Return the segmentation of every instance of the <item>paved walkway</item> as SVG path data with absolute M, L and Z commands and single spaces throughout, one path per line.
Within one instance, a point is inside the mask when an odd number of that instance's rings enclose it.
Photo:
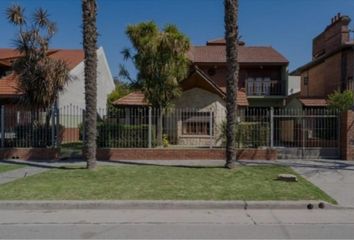
M 279 164 L 289 166 L 293 168 L 297 172 L 305 178 L 320 188 L 337 201 L 339 205 L 344 206 L 350 207 L 354 207 L 354 162 L 352 161 L 335 160 L 325 159 L 321 159 L 317 160 L 288 160 L 266 161 L 243 161 L 249 165 L 256 164 Z
M 297 160 L 299 161 L 294 161 L 290 164 L 294 170 L 319 187 L 324 191 L 337 200 L 338 204 L 344 206 L 349 206 L 354 207 L 354 162 L 331 160 Z

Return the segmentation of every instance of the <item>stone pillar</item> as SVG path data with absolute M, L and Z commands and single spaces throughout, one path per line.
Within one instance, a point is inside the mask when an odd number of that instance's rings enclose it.
M 354 160 L 353 157 L 353 149 L 352 142 L 354 138 L 354 112 L 352 111 L 349 111 L 342 113 L 341 117 L 340 128 L 340 145 L 341 159 L 344 160 Z

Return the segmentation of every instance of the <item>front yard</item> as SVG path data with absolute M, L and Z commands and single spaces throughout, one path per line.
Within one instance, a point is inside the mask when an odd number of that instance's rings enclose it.
M 3 172 L 14 170 L 22 167 L 24 166 L 13 164 L 8 164 L 0 163 L 0 173 L 4 173 Z
M 121 200 L 234 200 L 324 200 L 335 204 L 335 201 L 318 188 L 299 176 L 299 182 L 283 182 L 275 180 L 279 173 L 294 173 L 290 168 L 277 166 L 242 166 L 232 171 L 216 167 L 182 167 L 160 166 L 101 166 L 95 171 L 90 171 L 77 167 L 71 167 L 53 170 L 5 184 L 0 186 L 0 199 L 5 200 L 15 199 L 20 200 L 108 200 Z

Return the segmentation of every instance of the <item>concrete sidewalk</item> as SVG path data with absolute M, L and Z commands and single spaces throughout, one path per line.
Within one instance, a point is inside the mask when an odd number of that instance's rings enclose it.
M 354 207 L 354 163 L 349 161 L 329 160 L 299 160 L 295 161 L 292 161 L 292 163 L 288 163 L 293 169 L 304 177 L 311 182 L 320 188 L 335 199 L 339 205 L 343 206 L 347 206 Z

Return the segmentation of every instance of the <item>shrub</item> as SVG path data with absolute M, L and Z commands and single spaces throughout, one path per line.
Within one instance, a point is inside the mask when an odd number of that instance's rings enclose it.
M 347 90 L 343 92 L 336 91 L 328 96 L 329 108 L 332 109 L 337 109 L 342 112 L 352 109 L 352 108 L 354 105 L 354 95 L 353 91 L 349 90 Z
M 148 134 L 149 128 L 147 124 L 139 125 L 130 125 L 118 124 L 102 123 L 97 126 L 98 131 L 97 144 L 98 147 L 115 148 L 148 148 Z M 152 145 L 154 146 L 156 142 L 154 127 L 152 127 Z
M 270 129 L 267 123 L 255 122 L 242 122 L 235 125 L 235 139 L 236 147 L 241 148 L 256 148 L 264 146 L 269 146 L 270 133 Z M 226 146 L 226 123 L 227 122 L 223 121 L 220 127 L 220 134 L 217 141 L 221 141 L 222 146 Z
M 24 125 L 19 125 L 15 127 L 13 137 L 6 141 L 6 146 L 9 147 L 47 147 L 52 146 L 52 126 L 43 124 L 22 124 Z M 63 126 L 59 125 L 59 131 L 57 141 L 58 146 L 62 140 Z

